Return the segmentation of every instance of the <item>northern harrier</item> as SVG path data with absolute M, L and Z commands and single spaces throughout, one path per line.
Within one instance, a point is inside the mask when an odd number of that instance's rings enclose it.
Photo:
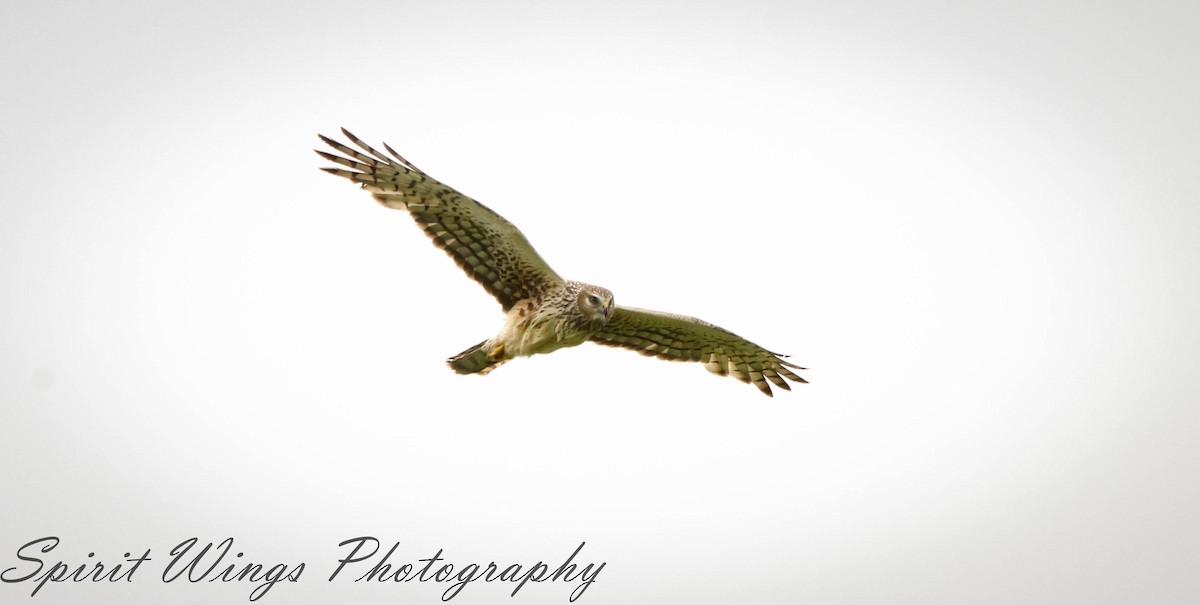
M 769 383 L 790 391 L 786 378 L 801 383 L 807 382 L 788 368 L 804 369 L 743 338 L 697 318 L 614 305 L 613 293 L 604 288 L 561 278 L 540 256 L 516 227 L 483 205 L 432 178 L 384 144 L 391 158 L 376 150 L 343 128 L 343 132 L 361 151 L 319 134 L 322 141 L 346 157 L 317 150 L 318 155 L 345 168 L 325 167 L 321 169 L 362 185 L 380 205 L 408 212 L 429 237 L 467 273 L 498 300 L 507 316 L 499 334 L 447 360 L 452 369 L 461 374 L 485 374 L 512 358 L 550 352 L 587 341 L 635 350 L 642 354 L 668 360 L 702 362 L 707 370 L 754 384 L 764 395 L 773 396 Z

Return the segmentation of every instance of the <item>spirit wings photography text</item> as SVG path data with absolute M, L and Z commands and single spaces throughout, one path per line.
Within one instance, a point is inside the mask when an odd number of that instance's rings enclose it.
M 193 537 L 180 542 L 160 556 L 148 549 L 125 552 L 119 561 L 102 560 L 89 551 L 83 561 L 70 562 L 59 559 L 53 552 L 61 543 L 58 537 L 48 536 L 27 542 L 16 549 L 14 563 L 6 563 L 0 578 L 6 584 L 28 583 L 32 585 L 30 596 L 36 596 L 49 583 L 74 582 L 132 582 L 146 575 L 142 565 L 151 561 L 160 566 L 155 572 L 164 583 L 244 582 L 253 586 L 249 594 L 249 601 L 259 601 L 279 582 L 299 582 L 309 566 L 304 562 L 282 563 L 258 562 L 237 549 L 231 537 L 219 542 L 203 542 Z M 511 583 L 514 598 L 528 583 L 559 582 L 574 587 L 566 597 L 571 603 L 580 598 L 605 566 L 605 562 L 587 563 L 578 560 L 586 543 L 581 543 L 567 556 L 558 561 L 502 565 L 495 562 L 457 564 L 446 561 L 441 548 L 431 555 L 412 561 L 397 553 L 401 543 L 395 542 L 385 550 L 377 538 L 365 536 L 344 540 L 338 544 L 339 550 L 328 562 L 328 570 L 318 573 L 327 581 L 406 583 L 416 581 L 448 584 L 440 598 L 448 602 L 474 581 Z

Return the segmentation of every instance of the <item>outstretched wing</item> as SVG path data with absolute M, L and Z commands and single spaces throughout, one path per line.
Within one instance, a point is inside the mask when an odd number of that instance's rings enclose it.
M 375 200 L 387 207 L 407 210 L 437 246 L 450 255 L 461 268 L 499 301 L 506 313 L 521 299 L 533 298 L 560 285 L 563 281 L 538 254 L 521 232 L 508 221 L 487 207 L 430 177 L 384 144 L 391 158 L 376 150 L 343 128 L 343 132 L 361 151 L 319 134 L 321 140 L 346 157 L 318 150 L 320 156 L 345 168 L 322 167 L 324 171 L 349 179 L 372 193 Z
M 642 354 L 668 360 L 702 362 L 709 371 L 719 375 L 731 375 L 743 382 L 751 383 L 768 396 L 774 395 L 767 380 L 786 391 L 791 388 L 784 378 L 800 383 L 808 382 L 788 369 L 805 369 L 781 359 L 779 355 L 771 352 L 729 331 L 695 318 L 646 310 L 618 306 L 605 327 L 590 337 L 592 341 L 605 345 L 632 349 Z

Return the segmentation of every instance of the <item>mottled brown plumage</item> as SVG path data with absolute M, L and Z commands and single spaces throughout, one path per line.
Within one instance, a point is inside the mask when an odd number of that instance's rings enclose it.
M 443 249 L 467 273 L 499 301 L 507 317 L 499 334 L 447 360 L 455 372 L 485 374 L 511 358 L 547 353 L 587 341 L 635 350 L 643 354 L 673 361 L 697 361 L 718 375 L 731 375 L 771 396 L 770 383 L 790 391 L 786 378 L 799 383 L 807 382 L 789 369 L 803 369 L 729 331 L 695 318 L 614 305 L 612 293 L 603 288 L 561 278 L 550 268 L 515 226 L 483 205 L 432 178 L 384 144 L 390 158 L 342 128 L 342 132 L 359 150 L 319 134 L 322 140 L 343 156 L 317 150 L 318 154 L 343 168 L 323 167 L 326 171 L 360 184 L 383 206 L 407 211 L 439 248 Z
M 781 359 L 779 354 L 772 353 L 727 330 L 695 318 L 634 308 L 619 307 L 606 325 L 592 335 L 590 339 L 599 344 L 632 349 L 642 354 L 668 360 L 701 362 L 709 371 L 721 376 L 730 375 L 744 382 L 751 383 L 767 395 L 772 395 L 768 381 L 788 391 L 791 387 L 783 377 L 801 383 L 808 382 L 788 369 L 805 369 Z
M 321 168 L 326 171 L 359 183 L 381 204 L 391 208 L 407 210 L 437 246 L 447 252 L 466 273 L 478 282 L 500 302 L 506 313 L 517 301 L 532 299 L 564 282 L 536 253 L 518 229 L 494 211 L 428 176 L 386 146 L 395 157 L 391 160 L 344 129 L 342 133 L 364 150 L 365 154 L 322 135 L 321 140 L 353 160 L 322 151 L 316 152 L 326 159 L 351 169 Z

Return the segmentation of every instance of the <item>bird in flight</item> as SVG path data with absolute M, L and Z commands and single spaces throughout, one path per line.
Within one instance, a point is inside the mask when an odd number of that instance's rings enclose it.
M 548 353 L 587 342 L 635 350 L 641 354 L 667 360 L 701 362 L 708 371 L 749 383 L 768 396 L 773 396 L 771 384 L 790 391 L 787 379 L 800 383 L 808 382 L 791 371 L 805 369 L 729 331 L 696 318 L 616 305 L 612 293 L 604 288 L 559 277 L 514 225 L 487 207 L 427 175 L 384 143 L 389 158 L 343 128 L 342 132 L 358 149 L 319 134 L 320 139 L 342 155 L 316 150 L 320 156 L 340 167 L 321 167 L 325 171 L 357 183 L 385 207 L 407 211 L 425 233 L 471 277 L 499 301 L 507 317 L 498 334 L 448 359 L 449 366 L 458 374 L 485 374 L 513 358 Z

